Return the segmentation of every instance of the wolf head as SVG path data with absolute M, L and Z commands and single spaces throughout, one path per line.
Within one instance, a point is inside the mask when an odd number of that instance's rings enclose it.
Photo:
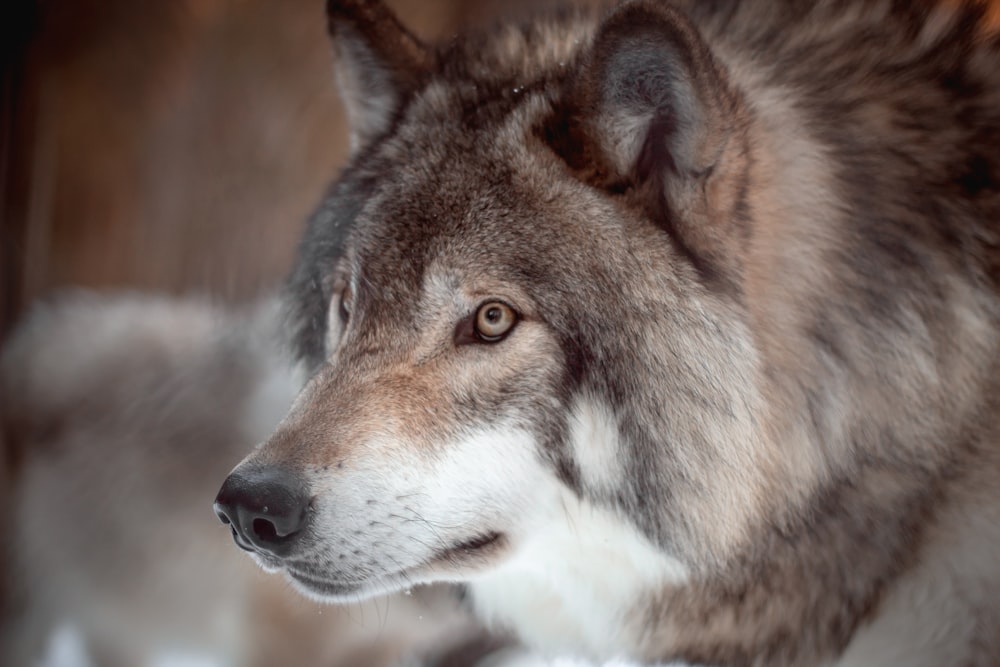
M 653 545 L 680 560 L 699 550 L 724 549 L 739 537 L 740 523 L 731 508 L 756 504 L 753 486 L 744 480 L 759 463 L 752 460 L 754 356 L 736 299 L 734 250 L 740 230 L 740 171 L 745 164 L 740 103 L 689 22 L 669 9 L 629 4 L 594 27 L 585 15 L 504 30 L 480 43 L 472 37 L 435 52 L 419 43 L 378 3 L 331 3 L 328 19 L 338 54 L 338 74 L 353 132 L 354 158 L 309 227 L 291 287 L 297 346 L 315 373 L 278 433 L 238 468 L 229 490 L 276 484 L 297 516 L 287 527 L 269 515 L 281 502 L 260 500 L 244 537 L 265 564 L 286 569 L 292 578 L 312 593 L 334 597 L 381 592 L 432 579 L 464 579 L 496 566 L 558 518 L 567 493 L 620 515 Z
M 763 464 L 753 454 L 756 360 L 737 297 L 746 148 L 741 101 L 689 22 L 670 8 L 640 3 L 627 5 L 600 20 L 575 14 L 459 40 L 437 51 L 424 46 L 375 2 L 332 2 L 328 20 L 337 53 L 338 77 L 352 128 L 353 159 L 309 226 L 289 289 L 296 344 L 314 374 L 276 434 L 236 469 L 219 497 L 225 518 L 236 526 L 237 540 L 267 566 L 283 569 L 304 591 L 327 598 L 373 594 L 431 580 L 464 580 L 495 569 L 561 520 L 568 498 L 620 518 L 652 550 L 682 563 L 721 556 L 741 539 L 745 514 L 759 503 L 756 479 Z
M 239 544 L 309 594 L 334 601 L 440 580 L 471 581 L 473 599 L 522 600 L 521 612 L 554 595 L 566 602 L 558 613 L 536 612 L 537 625 L 604 656 L 630 654 L 744 665 L 788 649 L 786 664 L 816 664 L 843 649 L 924 540 L 923 526 L 961 460 L 976 451 L 968 425 L 991 423 L 997 353 L 995 151 L 996 105 L 974 96 L 998 89 L 996 53 L 967 29 L 983 13 L 971 3 L 936 14 L 877 3 L 824 3 L 777 13 L 770 2 L 712 3 L 629 2 L 605 14 L 582 10 L 457 38 L 439 49 L 421 44 L 378 2 L 358 0 L 328 6 L 339 80 L 352 129 L 352 159 L 309 225 L 288 290 L 293 339 L 312 376 L 277 432 L 232 472 L 216 501 Z M 637 634 L 596 648 L 593 639 L 631 620 Z M 846 49 L 843 40 L 865 34 L 867 49 Z M 590 616 L 566 620 L 581 605 Z

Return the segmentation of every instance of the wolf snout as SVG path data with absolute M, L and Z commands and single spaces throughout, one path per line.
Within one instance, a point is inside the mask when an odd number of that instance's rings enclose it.
M 308 523 L 310 499 L 303 481 L 291 472 L 278 468 L 235 470 L 224 482 L 215 500 L 214 508 L 219 519 L 231 528 L 234 540 L 243 549 L 276 556 L 283 556 L 288 554 Z

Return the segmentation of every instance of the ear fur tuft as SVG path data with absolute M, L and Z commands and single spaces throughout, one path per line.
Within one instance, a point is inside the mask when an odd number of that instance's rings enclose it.
M 647 207 L 701 274 L 734 281 L 727 268 L 738 266 L 740 239 L 733 226 L 739 226 L 748 153 L 746 129 L 750 120 L 741 96 L 731 87 L 726 70 L 718 62 L 693 24 L 682 14 L 666 4 L 638 0 L 612 11 L 601 25 L 568 94 L 562 132 L 551 132 L 551 145 L 580 176 L 614 192 L 638 187 Z M 572 136 L 584 137 L 585 147 L 572 146 Z
M 724 72 L 689 20 L 671 7 L 637 1 L 610 13 L 598 32 L 581 83 L 582 108 L 589 114 L 591 127 L 612 167 L 620 173 L 647 176 L 654 169 L 665 169 L 679 176 L 696 176 L 709 170 L 718 158 L 729 134 L 735 101 Z
M 403 26 L 395 15 L 380 0 L 327 0 L 328 29 L 337 58 L 336 75 L 351 131 L 351 145 L 352 153 L 389 129 L 404 101 L 420 84 L 425 74 L 433 65 L 434 53 Z

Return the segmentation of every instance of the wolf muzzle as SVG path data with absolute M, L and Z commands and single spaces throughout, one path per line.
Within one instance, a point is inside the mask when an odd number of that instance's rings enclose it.
M 243 470 L 237 469 L 226 479 L 215 500 L 214 508 L 219 519 L 231 528 L 234 540 L 241 549 L 279 557 L 289 554 L 308 523 L 309 515 L 310 497 L 301 479 L 293 474 L 280 468 L 257 469 Z

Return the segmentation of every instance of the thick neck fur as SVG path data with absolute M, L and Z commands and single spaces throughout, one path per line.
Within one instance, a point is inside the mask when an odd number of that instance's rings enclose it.
M 751 110 L 749 207 L 757 225 L 743 255 L 742 306 L 759 356 L 755 381 L 764 398 L 755 435 L 767 460 L 748 472 L 747 482 L 760 488 L 757 519 L 722 563 L 665 586 L 653 595 L 640 595 L 615 625 L 624 601 L 611 597 L 598 613 L 573 618 L 574 605 L 552 577 L 544 589 L 564 606 L 546 625 L 528 613 L 525 634 L 544 646 L 554 636 L 591 637 L 584 619 L 600 618 L 625 634 L 638 633 L 642 659 L 682 659 L 714 664 L 823 665 L 847 651 L 843 664 L 895 664 L 911 654 L 906 637 L 914 630 L 944 633 L 944 618 L 918 614 L 901 602 L 911 590 L 942 600 L 984 578 L 998 584 L 988 567 L 968 567 L 968 576 L 952 576 L 942 540 L 955 540 L 956 551 L 982 554 L 998 548 L 999 533 L 954 516 L 956 488 L 985 494 L 998 471 L 996 454 L 984 459 L 989 473 L 973 472 L 984 451 L 997 450 L 995 419 L 999 350 L 998 325 L 996 230 L 982 225 L 1000 219 L 1000 193 L 988 174 L 1000 174 L 1000 158 L 982 147 L 998 145 L 1000 82 L 998 49 L 981 44 L 969 53 L 967 13 L 935 13 L 915 38 L 906 28 L 915 16 L 889 17 L 889 3 L 860 3 L 831 26 L 821 7 L 800 29 L 786 29 L 772 62 L 746 61 L 737 42 L 768 39 L 735 14 L 703 17 L 705 31 Z M 880 63 L 847 53 L 834 57 L 827 51 L 850 33 L 877 26 L 902 61 L 920 61 L 966 78 L 965 87 L 904 90 Z M 941 665 L 968 648 L 942 640 L 909 664 Z M 489 595 L 505 578 L 475 584 L 479 609 L 500 616 Z M 900 122 L 909 128 L 899 151 L 888 151 L 881 134 Z M 597 585 L 602 575 L 579 561 L 566 562 L 566 572 Z M 965 619 L 988 598 L 981 592 L 952 612 Z M 580 639 L 577 645 L 607 657 L 621 648 L 610 641 L 594 647 Z M 796 48 L 818 54 L 805 63 L 790 60 Z M 956 521 L 946 539 L 936 526 L 949 515 Z M 539 583 L 561 568 L 554 563 L 549 574 L 521 580 Z M 871 639 L 872 626 L 885 633 L 881 645 Z M 640 576 L 622 590 L 642 590 Z M 984 86 L 979 100 L 961 97 Z M 955 208 L 956 195 L 965 197 L 965 208 Z M 977 164 L 986 177 L 968 173 Z
M 965 484 L 987 484 L 968 478 L 984 450 L 997 450 L 995 426 L 983 437 L 982 422 L 995 421 L 998 359 L 997 248 L 983 239 L 995 237 L 1000 205 L 997 183 L 986 186 L 965 172 L 969 164 L 993 163 L 984 173 L 998 173 L 1000 54 L 984 45 L 960 63 L 954 59 L 970 35 L 962 14 L 941 11 L 912 42 L 898 46 L 901 59 L 941 60 L 936 67 L 962 73 L 970 87 L 905 90 L 875 63 L 844 54 L 840 63 L 857 81 L 805 82 L 824 66 L 812 58 L 800 76 L 777 56 L 775 65 L 729 61 L 730 73 L 754 112 L 751 205 L 757 225 L 745 257 L 745 300 L 761 361 L 761 382 L 769 402 L 766 437 L 779 464 L 769 495 L 782 510 L 757 527 L 754 547 L 736 559 L 730 575 L 663 592 L 650 608 L 665 611 L 651 624 L 649 658 L 677 657 L 719 664 L 748 664 L 764 655 L 766 665 L 811 664 L 838 655 L 867 623 L 887 624 L 883 615 L 908 613 L 887 603 L 916 580 L 929 598 L 941 598 L 981 576 L 981 570 L 956 585 L 931 527 L 950 511 L 947 498 Z M 980 534 L 960 523 L 955 551 L 997 549 L 997 530 Z M 895 665 L 906 652 L 906 621 L 901 621 L 880 649 L 882 658 Z M 887 18 L 888 2 L 855 9 L 856 25 L 842 25 L 845 33 Z M 959 654 L 945 641 L 911 664 L 944 664 Z M 900 150 L 889 152 L 880 137 L 895 123 L 905 123 L 909 129 Z M 828 35 L 831 28 L 817 24 L 794 31 L 800 47 L 823 53 L 824 43 L 807 44 L 811 30 Z M 995 150 L 989 158 L 965 130 L 971 120 Z M 976 102 L 961 95 L 981 85 L 990 91 Z M 962 211 L 954 205 L 956 196 L 967 196 L 975 189 Z M 913 625 L 941 632 L 928 617 Z M 797 644 L 787 642 L 787 631 L 802 636 Z M 882 39 L 912 40 L 890 31 Z M 996 455 L 985 465 L 996 474 Z M 962 122 L 956 116 L 964 107 L 970 115 Z M 957 611 L 963 617 L 981 601 Z M 753 26 L 736 18 L 728 26 Z

